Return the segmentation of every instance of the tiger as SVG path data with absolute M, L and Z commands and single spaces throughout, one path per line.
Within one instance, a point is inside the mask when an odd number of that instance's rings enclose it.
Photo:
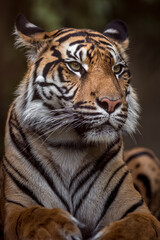
M 160 225 L 158 221 L 151 213 L 139 192 L 135 189 L 130 171 L 124 162 L 123 139 L 123 133 L 133 134 L 136 129 L 139 113 L 139 106 L 136 94 L 130 82 L 131 76 L 128 64 L 127 48 L 129 43 L 128 30 L 126 24 L 120 20 L 114 20 L 107 24 L 103 33 L 89 29 L 62 28 L 48 32 L 28 21 L 23 14 L 17 16 L 15 27 L 16 41 L 17 46 L 26 48 L 28 70 L 18 88 L 16 93 L 17 95 L 9 110 L 5 130 L 5 152 L 3 160 L 3 183 L 1 201 L 1 209 L 4 228 L 4 240 L 116 240 L 120 239 L 127 240 L 133 240 L 160 239 Z
M 144 200 L 154 216 L 159 220 L 160 220 L 160 161 L 153 151 L 147 148 L 141 147 L 137 147 L 130 150 L 125 151 L 124 154 L 124 159 L 132 175 L 135 188 L 140 192 L 143 197 Z

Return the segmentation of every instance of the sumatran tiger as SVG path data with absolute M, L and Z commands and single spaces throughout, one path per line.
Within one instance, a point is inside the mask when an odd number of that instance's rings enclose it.
M 3 174 L 4 179 L 2 193 L 2 214 L 4 225 L 4 235 L 6 240 L 99 240 L 139 240 L 160 239 L 160 226 L 158 220 L 151 214 L 138 191 L 134 187 L 131 174 L 123 160 L 123 147 L 122 132 L 131 134 L 135 131 L 139 109 L 136 95 L 130 83 L 130 72 L 128 67 L 126 50 L 129 44 L 127 27 L 122 21 L 116 20 L 108 24 L 102 34 L 94 30 L 82 29 L 64 28 L 50 32 L 45 31 L 29 22 L 23 15 L 18 15 L 16 22 L 17 45 L 28 48 L 28 70 L 17 91 L 17 96 L 10 108 L 6 125 L 5 144 L 5 155 L 3 161 Z

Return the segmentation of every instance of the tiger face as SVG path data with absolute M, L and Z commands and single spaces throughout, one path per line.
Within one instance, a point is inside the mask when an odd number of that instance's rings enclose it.
M 85 29 L 80 30 L 69 28 L 65 28 L 51 32 L 46 32 L 26 20 L 21 14 L 17 19 L 16 30 L 18 44 L 29 48 L 28 71 L 18 90 L 17 106 L 19 110 L 23 124 L 46 136 L 50 140 L 56 136 L 57 141 L 79 142 L 80 141 L 87 143 L 97 143 L 99 142 L 112 143 L 121 135 L 122 131 L 133 133 L 137 122 L 139 107 L 137 101 L 136 95 L 130 84 L 130 72 L 128 67 L 127 58 L 125 51 L 128 45 L 128 36 L 125 24 L 117 20 L 108 24 L 103 34 L 96 31 Z

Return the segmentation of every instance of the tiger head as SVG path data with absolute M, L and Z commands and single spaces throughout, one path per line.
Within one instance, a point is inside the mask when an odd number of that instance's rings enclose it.
M 112 143 L 125 131 L 130 134 L 134 132 L 136 127 L 139 109 L 136 95 L 130 84 L 130 72 L 128 67 L 126 51 L 129 42 L 127 29 L 125 24 L 121 20 L 116 20 L 108 24 L 102 34 L 94 30 L 82 29 L 64 28 L 50 32 L 47 32 L 29 22 L 22 14 L 17 17 L 15 32 L 17 37 L 16 42 L 18 46 L 25 46 L 28 50 L 28 71 L 18 90 L 18 95 L 16 100 L 16 104 L 22 123 L 26 126 L 42 134 L 46 134 L 49 138 L 59 139 L 56 141 L 66 141 L 70 142 L 77 141 L 82 141 L 86 143 L 100 143 L 98 142 Z

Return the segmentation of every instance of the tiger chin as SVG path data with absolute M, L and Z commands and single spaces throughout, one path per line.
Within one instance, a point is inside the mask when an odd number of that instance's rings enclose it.
M 158 220 L 152 216 L 141 196 L 134 188 L 131 175 L 123 159 L 123 142 L 122 135 L 124 131 L 131 134 L 135 131 L 139 110 L 136 95 L 130 83 L 130 72 L 128 66 L 128 58 L 126 52 L 129 42 L 126 24 L 119 20 L 113 21 L 107 25 L 103 33 L 87 29 L 64 28 L 50 32 L 46 32 L 28 21 L 23 15 L 18 15 L 16 22 L 15 30 L 16 38 L 16 46 L 27 48 L 28 70 L 17 91 L 17 96 L 9 111 L 6 125 L 5 142 L 5 155 L 3 161 L 3 175 L 4 179 L 1 199 L 2 205 L 1 209 L 4 226 L 4 234 L 5 240 L 88 240 L 110 240 L 114 239 L 133 240 L 160 239 L 160 226 Z

